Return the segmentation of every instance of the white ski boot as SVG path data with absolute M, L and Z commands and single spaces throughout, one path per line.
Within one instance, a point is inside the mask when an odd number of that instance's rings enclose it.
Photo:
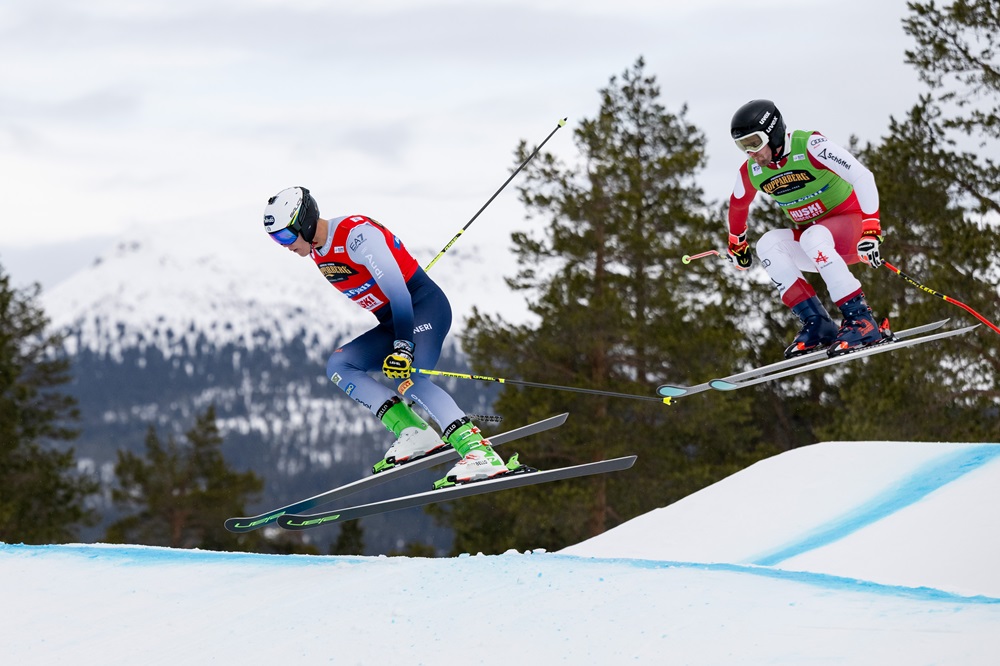
M 493 449 L 489 441 L 482 436 L 478 428 L 467 419 L 460 419 L 445 429 L 445 435 L 448 442 L 463 458 L 448 471 L 444 478 L 435 483 L 435 488 L 489 479 L 505 474 L 510 471 L 504 461 Z
M 403 402 L 394 397 L 391 401 L 391 405 L 381 414 L 380 419 L 387 429 L 398 438 L 385 454 L 383 460 L 373 466 L 373 474 L 447 448 L 448 444 L 440 437 L 432 427 Z

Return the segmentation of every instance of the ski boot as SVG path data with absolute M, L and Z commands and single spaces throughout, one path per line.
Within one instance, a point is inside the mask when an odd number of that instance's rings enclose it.
M 876 321 L 871 310 L 866 301 L 863 292 L 839 306 L 843 316 L 843 320 L 836 338 L 827 351 L 828 356 L 833 357 L 853 350 L 882 342 L 885 337 L 882 329 Z
M 837 336 L 838 328 L 827 311 L 815 295 L 795 306 L 791 309 L 799 318 L 803 325 L 791 344 L 784 351 L 784 358 L 793 358 L 830 345 Z
M 386 453 L 384 459 L 373 466 L 373 473 L 378 473 L 395 466 L 430 454 L 443 449 L 447 446 L 443 439 L 407 404 L 395 396 L 380 407 L 379 414 L 381 422 L 397 439 Z
M 462 458 L 445 476 L 434 484 L 435 489 L 468 482 L 490 479 L 512 471 L 499 455 L 495 453 L 489 441 L 483 437 L 480 431 L 466 416 L 449 425 L 445 430 L 445 437 L 450 445 L 455 449 Z M 518 467 L 515 455 L 510 462 Z

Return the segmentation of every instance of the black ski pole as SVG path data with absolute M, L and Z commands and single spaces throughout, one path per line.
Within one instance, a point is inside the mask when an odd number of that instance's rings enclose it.
M 432 266 L 439 260 L 472 224 L 485 209 L 500 193 L 519 172 L 539 151 L 558 129 L 566 124 L 568 118 L 564 118 L 558 121 L 557 125 L 550 133 L 521 164 L 468 222 L 455 235 L 426 267 L 424 270 L 428 272 Z
M 620 393 L 594 389 L 571 387 L 518 380 L 453 372 L 412 368 L 412 372 L 428 375 L 480 381 L 493 382 L 521 386 L 565 391 L 620 398 L 634 399 L 658 402 L 669 405 L 673 404 L 670 397 L 657 397 L 641 395 Z

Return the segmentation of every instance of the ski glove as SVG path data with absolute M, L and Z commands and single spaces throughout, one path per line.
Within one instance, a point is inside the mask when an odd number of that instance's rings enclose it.
M 393 352 L 385 358 L 382 369 L 383 373 L 387 378 L 394 379 L 406 379 L 410 377 L 412 365 L 414 357 L 414 343 L 407 340 L 396 340 L 393 344 Z
M 880 253 L 880 244 L 884 240 L 877 230 L 867 230 L 862 232 L 862 235 L 857 244 L 857 252 L 860 260 L 873 268 L 878 268 L 884 263 Z
M 746 232 L 738 235 L 730 234 L 729 237 L 728 252 L 730 260 L 733 262 L 738 270 L 747 270 L 753 265 L 754 259 L 753 255 L 746 240 Z

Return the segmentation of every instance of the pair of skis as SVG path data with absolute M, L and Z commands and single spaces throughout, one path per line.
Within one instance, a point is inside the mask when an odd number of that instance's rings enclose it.
M 289 530 L 302 530 L 407 508 L 540 483 L 628 469 L 635 463 L 636 455 L 544 471 L 525 470 L 511 473 L 489 480 L 454 486 L 341 509 L 310 514 L 305 513 L 317 507 L 329 504 L 356 493 L 431 467 L 453 461 L 457 458 L 457 453 L 449 448 L 280 508 L 254 516 L 230 518 L 225 521 L 226 530 L 238 533 L 248 532 L 273 524 Z M 560 426 L 566 421 L 568 414 L 564 413 L 489 438 L 493 447 Z
M 731 391 L 748 387 L 885 352 L 917 345 L 966 333 L 978 327 L 978 324 L 937 333 L 931 333 L 941 328 L 950 320 L 946 319 L 897 332 L 892 337 L 883 342 L 829 358 L 824 350 L 795 357 L 695 385 L 662 384 L 657 389 L 658 396 L 671 398 L 691 395 L 710 390 Z
M 226 530 L 238 533 L 252 531 L 274 523 L 287 530 L 302 530 L 407 508 L 540 483 L 628 469 L 633 466 L 637 456 L 630 456 L 544 471 L 521 469 L 493 479 L 398 497 L 377 502 L 310 514 L 305 512 L 415 472 L 452 461 L 457 455 L 453 449 L 447 449 L 257 516 L 232 518 L 225 521 Z M 950 320 L 945 320 L 900 331 L 881 343 L 832 357 L 821 351 L 784 360 L 692 386 L 665 384 L 658 387 L 657 392 L 661 397 L 670 398 L 691 395 L 710 390 L 732 391 L 893 350 L 972 332 L 978 325 L 934 333 Z M 561 414 L 489 438 L 494 446 L 561 426 L 569 414 Z

